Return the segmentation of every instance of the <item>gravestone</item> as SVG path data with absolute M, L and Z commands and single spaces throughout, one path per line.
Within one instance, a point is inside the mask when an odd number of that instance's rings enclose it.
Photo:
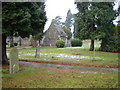
M 18 54 L 18 50 L 16 48 L 12 48 L 10 52 L 10 62 L 9 69 L 10 73 L 15 73 L 19 71 L 19 65 Z
M 36 53 L 35 57 L 38 58 L 40 57 L 40 47 L 38 45 L 36 48 Z
M 37 42 L 36 53 L 35 57 L 38 58 L 40 57 L 40 45 L 38 40 Z

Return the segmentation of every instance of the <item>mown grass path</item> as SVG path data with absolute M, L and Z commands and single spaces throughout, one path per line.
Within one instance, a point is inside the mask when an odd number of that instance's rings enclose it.
M 88 70 L 92 71 L 96 70 L 105 71 L 114 71 L 118 72 L 118 69 L 116 68 L 100 68 L 92 67 L 78 66 L 80 67 L 76 66 L 63 65 L 59 64 L 50 64 L 40 63 L 32 62 L 28 62 L 20 61 L 19 64 L 21 65 L 28 66 L 37 67 L 41 67 L 52 68 L 63 69 L 76 70 L 86 70 L 90 71 Z M 119 72 L 120 72 L 120 71 L 119 70 Z

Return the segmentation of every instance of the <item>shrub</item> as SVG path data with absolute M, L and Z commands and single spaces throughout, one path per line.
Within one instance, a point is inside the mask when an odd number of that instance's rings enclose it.
M 59 48 L 63 48 L 65 46 L 65 42 L 62 40 L 57 40 L 56 42 L 56 46 Z
M 71 40 L 71 43 L 72 47 L 81 46 L 82 46 L 82 41 L 78 39 L 75 39 Z

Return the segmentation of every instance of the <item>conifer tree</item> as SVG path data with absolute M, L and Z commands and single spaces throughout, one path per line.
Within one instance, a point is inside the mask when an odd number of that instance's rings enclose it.
M 18 35 L 22 37 L 26 37 L 30 35 L 34 35 L 33 36 L 37 34 L 37 33 L 41 33 L 42 35 L 43 31 L 44 25 L 46 21 L 46 17 L 45 14 L 46 14 L 44 10 L 44 2 L 3 2 L 2 5 L 2 28 L 3 26 L 2 35 L 2 62 L 3 64 L 7 64 L 8 63 L 7 59 L 6 50 L 6 38 L 7 36 L 11 36 L 16 33 L 18 33 Z
M 110 2 L 79 2 L 75 3 L 77 4 L 78 11 L 79 11 L 76 15 L 77 19 L 76 21 L 77 25 L 77 29 L 76 34 L 75 36 L 80 38 L 81 39 L 91 39 L 91 41 L 90 50 L 93 51 L 94 49 L 94 40 L 99 39 L 103 40 L 102 41 L 107 37 L 109 37 L 113 33 L 115 29 L 115 24 L 114 26 L 113 21 L 116 17 L 116 13 L 113 9 L 114 3 Z

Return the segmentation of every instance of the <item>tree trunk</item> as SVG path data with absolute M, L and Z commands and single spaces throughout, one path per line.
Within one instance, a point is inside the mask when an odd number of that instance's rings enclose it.
M 104 51 L 105 46 L 106 48 L 107 38 L 103 38 L 101 43 L 100 50 L 103 51 Z
M 21 41 L 22 41 L 20 36 L 19 42 L 19 46 L 23 45 L 22 44 Z
M 93 51 L 94 49 L 94 40 L 91 40 L 90 51 Z
M 2 34 L 2 64 L 8 64 L 8 61 L 6 53 L 6 35 L 4 34 Z
M 14 45 L 13 36 L 10 36 L 10 47 L 14 47 Z

